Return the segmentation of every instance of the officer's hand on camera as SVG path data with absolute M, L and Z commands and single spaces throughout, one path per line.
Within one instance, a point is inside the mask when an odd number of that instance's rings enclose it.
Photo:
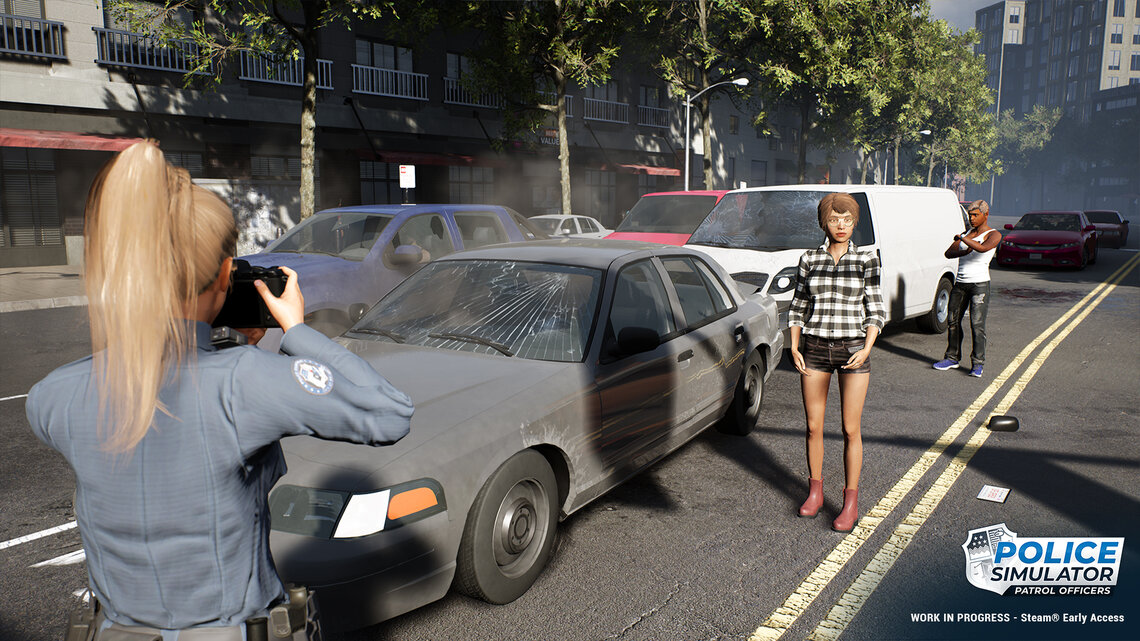
M 285 288 L 281 296 L 274 296 L 264 282 L 260 280 L 255 281 L 255 286 L 265 303 L 270 313 L 279 323 L 283 331 L 287 332 L 293 326 L 304 322 L 304 300 L 299 288 L 297 275 L 295 271 L 287 267 L 279 267 L 287 276 Z

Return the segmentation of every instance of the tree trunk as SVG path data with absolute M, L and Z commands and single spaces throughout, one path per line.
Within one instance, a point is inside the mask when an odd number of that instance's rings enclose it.
M 698 111 L 701 118 L 702 146 L 702 162 L 704 189 L 710 189 L 714 188 L 713 172 L 710 107 L 711 96 L 710 92 L 705 94 Z M 701 51 L 708 51 L 708 0 L 698 0 L 698 24 L 701 35 Z M 700 70 L 701 78 L 701 90 L 710 86 L 710 82 L 707 65 L 702 65 Z
M 894 179 L 893 184 L 898 185 L 899 183 L 899 170 L 898 166 L 899 150 L 901 143 L 901 136 L 895 139 L 894 143 Z
M 559 161 L 562 214 L 567 215 L 572 214 L 570 177 L 570 154 L 567 136 L 565 103 L 566 85 L 566 79 L 564 74 L 558 71 L 556 82 L 556 118 L 559 146 Z
M 934 166 L 934 148 L 932 143 L 928 150 L 929 159 L 928 160 L 928 173 L 926 186 L 929 187 L 931 186 L 932 178 L 932 174 Z
M 861 169 L 860 184 L 866 184 L 866 177 L 871 158 L 870 154 L 864 149 L 863 155 L 861 159 Z
M 302 3 L 305 21 L 301 42 L 303 57 L 303 92 L 301 114 L 301 130 L 300 151 L 301 157 L 300 216 L 302 221 L 313 215 L 315 208 L 315 170 L 316 104 L 319 47 L 316 27 L 319 22 L 319 10 L 314 3 Z
M 807 133 L 811 123 L 810 116 L 810 98 L 805 96 L 800 101 L 800 107 L 801 123 L 797 153 L 798 177 L 798 183 L 803 185 L 806 181 L 806 149 Z

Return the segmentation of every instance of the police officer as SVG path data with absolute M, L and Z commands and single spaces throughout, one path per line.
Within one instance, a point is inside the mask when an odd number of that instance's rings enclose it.
M 27 398 L 27 417 L 37 436 L 64 456 L 76 475 L 76 515 L 86 555 L 91 590 L 101 607 L 94 639 L 110 639 L 127 630 L 180 641 L 246 639 L 246 621 L 263 615 L 287 598 L 269 550 L 268 491 L 285 470 L 280 438 L 303 434 L 375 445 L 392 443 L 407 434 L 413 408 L 410 400 L 365 362 L 303 323 L 304 307 L 295 272 L 286 268 L 287 289 L 277 298 L 259 281 L 258 290 L 284 331 L 280 354 L 248 345 L 219 350 L 210 345 L 210 325 L 227 296 L 237 234 L 230 209 L 214 194 L 191 184 L 187 172 L 168 165 L 156 145 L 142 141 L 121 152 L 98 174 L 87 201 L 85 268 L 94 355 L 59 368 L 34 387 Z M 264 330 L 248 332 L 255 341 Z

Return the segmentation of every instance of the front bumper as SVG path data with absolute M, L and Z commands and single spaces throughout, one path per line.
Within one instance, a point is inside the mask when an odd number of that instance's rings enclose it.
M 1082 259 L 1082 247 L 1072 247 L 1052 249 L 1024 249 L 1020 247 L 1013 247 L 999 246 L 996 259 L 999 265 L 1034 265 L 1064 267 L 1080 266 Z
M 275 564 L 283 581 L 303 585 L 315 591 L 323 625 L 333 630 L 351 630 L 367 626 L 399 615 L 441 598 L 448 592 L 455 570 L 457 548 L 449 542 L 454 538 L 448 535 L 451 525 L 446 511 L 416 522 L 368 536 L 351 539 L 325 539 L 279 531 L 271 531 L 270 542 Z

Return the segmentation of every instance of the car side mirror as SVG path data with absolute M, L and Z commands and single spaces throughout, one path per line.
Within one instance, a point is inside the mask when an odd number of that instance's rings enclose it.
M 651 351 L 660 345 L 660 337 L 655 330 L 644 327 L 626 327 L 619 332 L 618 341 L 618 347 L 621 355 L 627 356 Z
M 392 264 L 396 266 L 406 266 L 419 264 L 423 258 L 423 250 L 419 246 L 413 245 L 401 245 L 396 247 L 391 258 Z
M 1004 228 L 1007 230 L 1012 230 L 1014 229 L 1014 225 L 1008 223 L 1004 225 Z

